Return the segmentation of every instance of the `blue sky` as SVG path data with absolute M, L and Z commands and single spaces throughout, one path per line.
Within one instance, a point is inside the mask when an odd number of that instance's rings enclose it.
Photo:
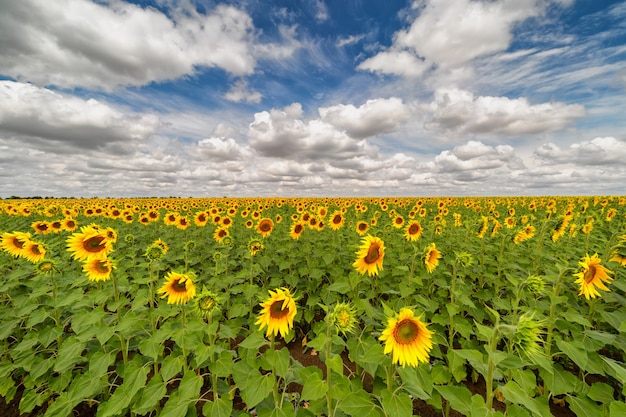
M 626 13 L 626 2 L 585 0 L 440 0 L 176 1 L 0 0 L 0 196 L 106 197 L 157 196 L 371 196 L 508 195 L 623 195 L 626 181 Z

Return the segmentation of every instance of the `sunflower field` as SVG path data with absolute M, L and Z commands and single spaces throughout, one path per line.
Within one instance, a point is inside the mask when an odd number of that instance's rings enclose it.
M 0 200 L 0 408 L 14 406 L 22 416 L 278 416 L 506 416 L 519 417 L 564 415 L 618 417 L 626 414 L 626 196 L 570 197 L 300 198 L 222 198 L 18 199 Z

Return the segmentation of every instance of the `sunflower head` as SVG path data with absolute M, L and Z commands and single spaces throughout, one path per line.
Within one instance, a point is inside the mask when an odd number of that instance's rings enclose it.
M 431 243 L 427 248 L 424 257 L 424 262 L 427 269 L 429 273 L 432 273 L 439 263 L 439 260 L 442 256 L 438 249 L 436 248 L 435 243 Z
M 152 262 L 160 260 L 164 257 L 165 253 L 165 251 L 162 246 L 153 243 L 153 244 L 149 246 L 146 250 L 144 254 L 145 258 L 150 262 Z
M 591 257 L 587 254 L 579 264 L 582 270 L 573 276 L 578 277 L 576 282 L 580 287 L 579 295 L 584 295 L 587 300 L 601 295 L 597 290 L 596 287 L 604 291 L 610 291 L 608 287 L 606 287 L 605 283 L 610 283 L 613 279 L 608 275 L 614 273 L 600 264 L 601 260 L 596 253 Z
M 297 313 L 297 308 L 294 297 L 288 288 L 279 288 L 269 292 L 269 297 L 263 302 L 260 305 L 262 309 L 255 324 L 259 326 L 259 330 L 263 330 L 267 326 L 266 336 L 272 335 L 276 336 L 279 332 L 284 339 L 293 327 L 294 319 Z
M 433 346 L 432 339 L 433 332 L 428 329 L 425 323 L 421 321 L 420 317 L 414 317 L 413 311 L 408 308 L 402 308 L 397 317 L 392 318 L 388 318 L 387 326 L 378 339 L 385 342 L 384 354 L 392 353 L 392 363 L 397 363 L 403 367 L 407 364 L 414 367 L 418 366 L 419 362 L 426 363 L 429 361 L 429 353 Z
M 354 332 L 358 323 L 358 321 L 355 308 L 349 303 L 337 303 L 333 309 L 328 315 L 329 324 L 334 325 L 337 332 L 341 333 L 345 336 L 346 334 Z
M 248 249 L 251 256 L 252 256 L 256 255 L 259 251 L 263 249 L 264 247 L 263 243 L 259 240 L 257 239 L 253 239 L 249 241 L 248 245 Z
M 535 275 L 530 275 L 527 279 L 525 283 L 530 292 L 538 296 L 544 294 L 545 290 L 545 282 L 543 277 Z
M 362 241 L 361 245 L 356 253 L 357 257 L 352 266 L 357 270 L 357 272 L 363 275 L 367 272 L 369 276 L 374 275 L 378 275 L 378 271 L 383 269 L 383 261 L 385 253 L 385 249 L 384 242 L 378 237 L 367 235 Z
M 515 327 L 513 334 L 509 336 L 509 337 L 514 349 L 520 354 L 524 355 L 530 358 L 543 356 L 543 350 L 541 346 L 542 339 L 541 336 L 543 332 L 544 322 L 539 320 L 534 319 L 534 313 L 525 313 L 519 317 L 517 325 Z
M 35 266 L 35 272 L 40 275 L 52 274 L 53 272 L 58 271 L 58 269 L 56 261 L 49 259 L 43 259 L 38 262 Z
M 91 281 L 103 281 L 111 279 L 111 274 L 115 266 L 111 260 L 107 258 L 103 259 L 99 259 L 95 258 L 86 260 L 83 265 L 83 271 Z
M 194 311 L 200 316 L 204 318 L 208 318 L 218 309 L 220 305 L 220 301 L 217 294 L 204 288 L 198 296 L 194 298 Z
M 161 299 L 168 297 L 167 304 L 185 304 L 196 295 L 196 288 L 193 279 L 195 278 L 195 274 L 191 271 L 184 274 L 176 272 L 170 272 L 166 277 L 166 281 L 160 289 L 156 292 L 161 295 Z

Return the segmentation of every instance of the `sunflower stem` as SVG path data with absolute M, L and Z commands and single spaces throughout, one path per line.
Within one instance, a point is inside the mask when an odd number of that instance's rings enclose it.
M 393 392 L 393 384 L 395 379 L 396 371 L 396 367 L 394 363 L 392 362 L 386 369 L 386 377 L 387 389 L 391 392 Z
M 488 343 L 488 358 L 487 373 L 485 378 L 486 386 L 486 405 L 488 410 L 492 409 L 494 395 L 493 384 L 493 378 L 495 370 L 495 365 L 494 358 L 499 338 L 499 317 L 496 317 L 496 322 L 495 322 L 492 335 Z
M 218 380 L 217 374 L 215 372 L 211 372 L 211 378 L 213 394 L 213 402 L 218 401 L 219 397 L 217 386 Z M 209 336 L 209 346 L 211 350 L 211 363 L 215 363 L 215 347 L 214 349 L 216 335 L 212 333 Z M 208 324 L 207 328 L 212 328 L 212 314 L 208 314 L 207 323 Z
M 121 307 L 119 303 L 120 299 L 119 289 L 117 284 L 117 280 L 114 274 L 112 274 L 111 278 L 113 282 L 114 290 L 114 298 L 116 303 L 117 323 L 119 324 L 121 321 Z M 128 364 L 128 351 L 127 344 L 123 335 L 120 333 L 118 335 L 120 342 L 122 355 L 124 364 Z
M 327 337 L 325 357 L 326 365 L 326 377 L 327 389 L 326 393 L 327 413 L 328 417 L 334 417 L 334 410 L 332 406 L 331 389 L 332 385 L 331 380 L 331 375 L 330 360 L 332 353 L 332 336 L 331 329 L 332 325 L 331 321 L 327 316 L 326 322 L 327 326 L 327 330 L 326 335 Z
M 182 331 L 182 336 L 181 345 L 182 353 L 184 361 L 184 371 L 187 372 L 189 368 L 188 365 L 187 354 L 185 344 L 185 340 L 186 318 L 186 310 L 184 306 L 183 305 L 181 317 Z
M 278 391 L 279 379 L 276 373 L 274 362 L 272 360 L 271 366 L 271 370 L 273 375 L 275 379 L 273 389 L 273 395 L 275 406 L 275 408 L 279 408 L 280 406 L 279 392 Z M 275 335 L 272 331 L 270 334 L 270 349 L 275 352 Z M 275 354 L 274 357 L 275 359 Z

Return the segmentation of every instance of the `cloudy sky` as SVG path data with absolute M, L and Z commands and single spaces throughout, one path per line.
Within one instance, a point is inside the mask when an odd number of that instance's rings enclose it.
M 626 2 L 605 0 L 183 0 L 124 1 L 120 0 L 0 0 L 0 196 L 104 197 L 179 196 L 327 196 L 626 195 Z

